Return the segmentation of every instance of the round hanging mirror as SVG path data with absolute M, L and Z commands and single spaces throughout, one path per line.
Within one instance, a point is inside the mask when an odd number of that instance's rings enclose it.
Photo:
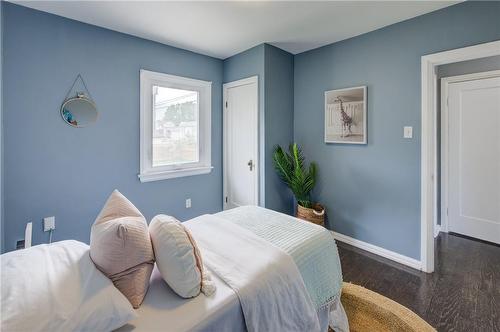
M 85 127 L 97 121 L 98 114 L 95 103 L 91 99 L 87 98 L 84 94 L 78 94 L 76 97 L 70 98 L 64 101 L 61 108 L 61 115 L 65 122 L 69 125 L 76 127 Z

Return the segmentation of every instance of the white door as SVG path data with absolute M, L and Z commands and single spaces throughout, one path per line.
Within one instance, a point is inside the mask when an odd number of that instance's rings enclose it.
M 448 230 L 454 232 L 492 242 L 500 243 L 500 76 L 455 83 L 450 83 L 448 89 L 448 102 L 449 132 L 448 149 L 449 156 L 448 163 Z
M 258 189 L 259 185 L 258 170 L 258 80 L 256 76 L 246 79 L 224 84 L 223 89 L 224 113 L 224 195 L 223 199 L 224 209 L 228 209 L 244 205 L 258 205 Z

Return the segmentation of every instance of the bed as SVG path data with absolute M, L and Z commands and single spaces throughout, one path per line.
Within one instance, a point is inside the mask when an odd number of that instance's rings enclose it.
M 196 226 L 223 221 L 249 231 L 282 250 L 292 257 L 299 270 L 309 294 L 314 300 L 321 331 L 328 331 L 328 324 L 340 331 L 348 330 L 347 319 L 339 299 L 342 280 L 339 258 L 334 241 L 328 231 L 323 228 L 289 216 L 266 209 L 257 207 L 247 206 L 221 212 L 211 216 L 206 214 L 183 223 L 191 231 L 197 242 L 201 244 L 202 255 L 207 255 L 200 233 L 206 234 L 208 230 Z M 138 317 L 117 331 L 149 331 L 161 329 L 165 331 L 246 331 L 245 318 L 237 293 L 220 276 L 216 269 L 209 266 L 218 290 L 212 297 L 201 295 L 192 299 L 181 299 L 164 283 L 156 268 L 152 275 L 149 289 L 143 304 L 137 311 Z M 334 257 L 325 257 L 325 251 L 333 253 Z M 327 240 L 330 247 L 325 247 Z M 225 241 L 223 236 L 221 241 Z
M 203 257 L 203 264 L 210 272 L 217 291 L 209 296 L 203 294 L 187 299 L 180 297 L 164 281 L 157 266 L 153 269 L 144 303 L 135 311 L 129 302 L 107 277 L 98 270 L 90 258 L 88 244 L 70 240 L 40 245 L 2 255 L 2 327 L 7 330 L 58 331 L 81 331 L 207 331 L 328 331 L 328 325 L 336 331 L 348 331 L 347 318 L 340 302 L 342 275 L 335 241 L 329 231 L 320 226 L 260 207 L 244 206 L 211 215 L 200 216 L 183 223 L 195 240 Z

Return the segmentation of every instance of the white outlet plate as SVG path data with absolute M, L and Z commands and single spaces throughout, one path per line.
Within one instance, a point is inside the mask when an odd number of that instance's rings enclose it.
M 191 199 L 190 198 L 186 199 L 186 200 L 185 204 L 186 208 L 191 208 Z
M 55 228 L 55 217 L 53 216 L 51 217 L 47 217 L 43 219 L 44 227 L 44 232 L 48 232 L 48 231 L 56 229 Z

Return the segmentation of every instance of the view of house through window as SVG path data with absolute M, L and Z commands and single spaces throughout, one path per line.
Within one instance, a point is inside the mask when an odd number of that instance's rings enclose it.
M 153 86 L 153 144 L 152 161 L 153 167 L 198 162 L 199 160 L 198 122 L 199 114 L 199 96 L 197 91 L 184 90 L 157 86 Z

